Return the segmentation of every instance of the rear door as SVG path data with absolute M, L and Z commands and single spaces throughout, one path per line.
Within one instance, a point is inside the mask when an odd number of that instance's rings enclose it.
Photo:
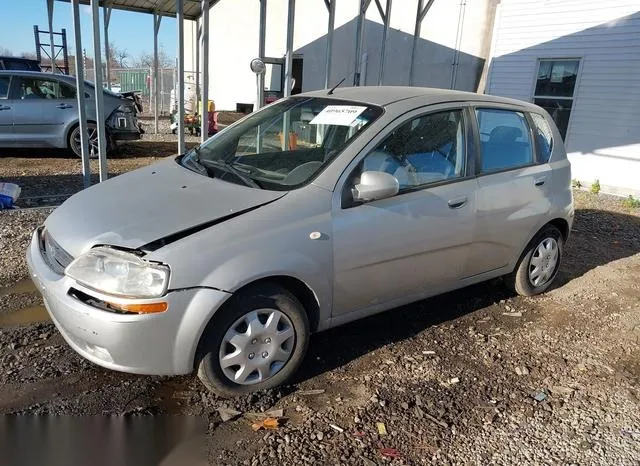
M 551 183 L 551 169 L 546 160 L 539 160 L 531 128 L 529 115 L 520 108 L 488 105 L 474 108 L 477 137 L 479 141 L 479 159 L 476 164 L 478 190 L 477 197 L 476 229 L 468 266 L 468 277 L 513 266 L 533 233 L 552 205 L 549 190 Z
M 10 99 L 11 81 L 11 76 L 4 75 L 0 77 L 0 146 L 6 146 L 12 142 L 13 124 L 13 111 L 14 103 L 12 99 Z
M 75 88 L 54 78 L 45 78 L 25 76 L 19 76 L 17 87 L 17 100 L 14 111 L 14 132 L 16 138 L 22 140 L 25 145 L 37 146 L 66 147 L 66 129 L 70 121 L 77 119 L 77 105 Z

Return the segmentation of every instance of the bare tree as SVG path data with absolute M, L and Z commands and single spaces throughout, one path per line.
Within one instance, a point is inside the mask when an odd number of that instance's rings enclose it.
M 0 56 L 13 56 L 13 52 L 9 49 L 5 47 L 0 47 Z
M 133 61 L 133 66 L 137 68 L 153 68 L 153 54 L 146 52 L 141 54 L 138 58 Z M 163 47 L 160 47 L 158 54 L 158 63 L 160 68 L 170 68 L 174 66 L 173 60 L 165 51 Z
M 126 49 L 122 49 L 115 45 L 114 43 L 110 42 L 109 46 L 110 54 L 110 66 L 113 68 L 128 68 L 128 61 L 131 56 Z

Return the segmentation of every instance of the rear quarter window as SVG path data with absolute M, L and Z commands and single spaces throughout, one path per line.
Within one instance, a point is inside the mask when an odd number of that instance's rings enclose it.
M 552 130 L 547 120 L 543 115 L 536 113 L 529 113 L 534 124 L 534 134 L 536 139 L 536 143 L 538 156 L 538 162 L 543 163 L 547 163 L 551 156 L 553 149 L 553 137 Z

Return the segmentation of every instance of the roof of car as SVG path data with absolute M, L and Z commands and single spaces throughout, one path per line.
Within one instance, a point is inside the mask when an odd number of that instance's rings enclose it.
M 34 77 L 46 77 L 53 76 L 67 80 L 71 79 L 75 80 L 75 77 L 73 76 L 58 73 L 54 74 L 49 72 L 42 72 L 26 70 L 0 70 L 0 75 L 14 75 L 18 74 L 20 75 Z
M 425 105 L 456 101 L 480 101 L 525 106 L 534 106 L 526 102 L 508 98 L 463 91 L 423 87 L 395 86 L 363 86 L 361 87 L 352 87 L 336 88 L 333 93 L 329 96 L 327 90 L 312 91 L 297 95 L 317 97 L 333 97 L 333 98 L 364 102 L 375 105 L 386 106 L 401 101 L 413 99 L 419 99 Z

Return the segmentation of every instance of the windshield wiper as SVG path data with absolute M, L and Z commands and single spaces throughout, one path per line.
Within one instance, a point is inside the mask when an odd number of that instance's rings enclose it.
M 219 160 L 206 160 L 202 161 L 198 160 L 201 165 L 212 165 L 216 167 L 231 173 L 235 175 L 241 180 L 248 186 L 260 189 L 263 189 L 261 183 L 255 180 L 242 171 L 237 168 L 230 163 L 225 161 Z

